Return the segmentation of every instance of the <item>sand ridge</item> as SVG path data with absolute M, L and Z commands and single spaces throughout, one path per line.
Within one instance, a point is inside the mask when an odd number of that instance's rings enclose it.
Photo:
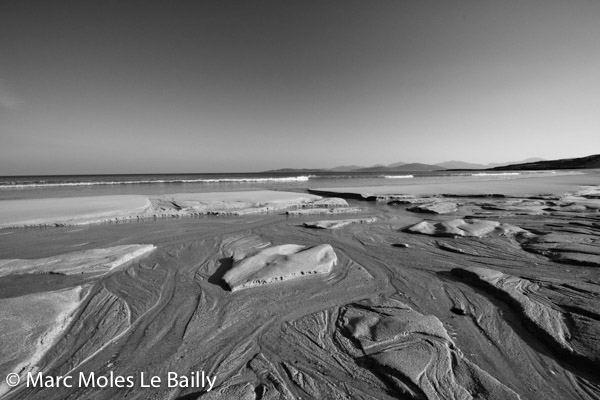
M 185 193 L 154 196 L 130 195 L 21 200 L 0 200 L 0 228 L 64 226 L 152 219 L 190 217 L 204 215 L 236 216 L 259 214 L 297 209 L 299 214 L 357 212 L 361 209 L 348 207 L 346 200 L 339 198 L 328 198 L 304 193 L 264 190 L 258 191 L 203 193 Z

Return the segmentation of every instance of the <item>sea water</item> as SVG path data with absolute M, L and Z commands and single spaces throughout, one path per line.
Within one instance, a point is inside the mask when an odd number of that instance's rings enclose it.
M 279 172 L 245 173 L 181 174 L 88 175 L 26 176 L 14 176 L 0 177 L 0 200 L 17 199 L 46 198 L 132 194 L 157 195 L 175 193 L 193 193 L 262 190 L 303 191 L 309 188 L 367 186 L 428 184 L 505 179 L 512 179 L 529 174 L 551 174 L 555 171 L 536 172 L 532 171 L 506 172 L 474 171 L 405 171 L 394 173 L 360 172 L 320 172 L 305 173 L 285 173 Z

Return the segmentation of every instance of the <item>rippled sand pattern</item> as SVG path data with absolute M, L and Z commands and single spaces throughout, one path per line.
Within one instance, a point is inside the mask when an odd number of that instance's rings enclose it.
M 6 398 L 171 399 L 590 399 L 600 398 L 598 371 L 600 367 L 600 270 L 598 264 L 600 225 L 599 203 L 589 185 L 584 192 L 552 195 L 546 192 L 508 199 L 463 195 L 449 199 L 457 210 L 441 214 L 409 212 L 410 203 L 391 203 L 348 199 L 349 206 L 362 208 L 345 224 L 339 215 L 285 215 L 285 211 L 256 215 L 214 216 L 90 226 L 78 232 L 68 227 L 11 230 L 0 246 L 4 260 L 22 258 L 27 246 L 31 260 L 59 256 L 76 246 L 81 251 L 142 242 L 156 246 L 155 250 L 110 274 L 42 275 L 7 275 L 0 278 L 0 294 L 14 299 L 13 291 L 41 294 L 60 288 L 88 285 L 88 292 L 73 320 L 36 367 L 55 376 L 93 371 L 97 374 L 137 375 L 141 370 L 150 375 L 185 374 L 200 370 L 217 379 L 210 393 L 204 388 L 53 388 L 15 388 Z M 246 284 L 258 276 L 261 284 Z M 231 291 L 237 284 L 244 289 Z

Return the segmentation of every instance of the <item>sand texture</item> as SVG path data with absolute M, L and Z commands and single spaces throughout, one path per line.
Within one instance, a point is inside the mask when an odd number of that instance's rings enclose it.
M 346 200 L 339 198 L 329 198 L 303 193 L 263 190 L 257 191 L 202 193 L 188 193 L 153 196 L 131 195 L 22 200 L 8 200 L 0 201 L 0 228 L 66 226 L 115 222 L 124 222 L 153 219 L 192 217 L 207 215 L 235 216 L 281 212 L 292 209 L 299 214 L 330 214 L 361 211 L 360 209 L 348 207 Z
M 450 202 L 437 202 L 435 203 L 423 204 L 415 206 L 408 208 L 409 211 L 422 213 L 443 214 L 452 213 L 457 211 L 457 204 Z
M 600 398 L 600 270 L 597 257 L 600 231 L 599 182 L 596 174 L 516 179 L 527 193 L 485 197 L 480 193 L 444 196 L 431 186 L 425 193 L 386 192 L 386 202 L 364 197 L 327 201 L 298 193 L 259 198 L 257 194 L 199 197 L 192 195 L 171 197 L 173 214 L 211 203 L 216 211 L 282 206 L 276 212 L 210 215 L 207 211 L 199 218 L 136 219 L 130 223 L 35 229 L 4 229 L 0 246 L 0 259 L 20 260 L 22 271 L 45 259 L 29 272 L 0 276 L 0 313 L 14 325 L 1 324 L 4 374 L 20 363 L 53 376 L 93 372 L 99 375 L 139 376 L 140 371 L 165 378 L 170 371 L 186 375 L 199 370 L 215 378 L 213 389 L 201 387 L 133 387 L 14 388 L 3 397 L 7 399 L 362 399 L 540 399 L 591 400 Z M 122 247 L 122 255 L 139 248 L 130 243 L 143 243 L 156 248 L 111 270 L 104 262 L 109 250 Z M 407 208 L 441 201 L 460 205 L 451 213 L 415 213 Z M 358 207 L 352 218 L 343 219 L 338 215 L 286 215 L 286 211 L 323 210 Z M 44 330 L 58 325 L 61 329 L 40 353 L 36 345 Z M 508 181 L 486 182 L 489 193 L 501 194 Z M 96 262 L 87 269 L 75 261 L 86 253 Z M 26 342 L 19 340 L 31 326 L 40 326 Z
M 83 251 L 79 251 L 52 257 L 30 260 L 22 259 L 0 260 L 0 276 L 20 274 L 46 274 L 50 273 L 67 275 L 78 274 L 105 274 L 138 258 L 141 257 L 154 250 L 156 247 L 152 245 L 124 245 L 103 249 L 95 249 Z
M 481 238 L 490 235 L 510 236 L 521 235 L 531 235 L 529 232 L 516 226 L 509 224 L 503 224 L 496 221 L 472 219 L 467 220 L 459 219 L 447 220 L 449 221 L 437 222 L 422 221 L 408 228 L 407 231 L 417 233 L 434 236 L 461 237 L 469 236 Z
M 291 210 L 286 212 L 287 215 L 295 216 L 316 215 L 330 215 L 334 214 L 357 213 L 363 210 L 359 207 L 338 207 L 336 208 L 319 208 L 311 209 Z
M 73 317 L 74 312 L 84 299 L 86 290 L 80 286 L 72 288 L 5 299 L 0 299 L 0 375 L 4 377 L 9 373 L 16 372 L 22 377 L 28 372 L 37 372 L 36 365 L 56 341 L 59 336 L 66 330 Z M 10 388 L 3 379 L 0 383 L 0 396 L 9 391 Z
M 328 274 L 337 261 L 337 257 L 331 246 L 326 244 L 307 248 L 301 245 L 287 244 L 262 249 L 253 254 L 246 255 L 242 258 L 235 258 L 232 268 L 224 275 L 223 280 L 232 291 L 300 278 L 314 274 Z
M 336 220 L 327 220 L 312 222 L 306 222 L 302 225 L 309 228 L 324 229 L 337 229 L 349 225 L 354 224 L 358 224 L 371 223 L 376 221 L 376 218 L 371 218 L 348 219 Z
M 222 215 L 241 215 L 265 213 L 301 207 L 323 207 L 330 203 L 332 207 L 337 205 L 335 201 L 325 200 L 318 196 L 300 193 L 273 191 L 262 191 L 231 192 L 215 193 L 189 193 L 166 195 L 153 199 L 154 209 L 160 215 L 165 214 L 180 215 L 199 214 Z M 347 205 L 343 199 L 337 199 L 343 205 Z

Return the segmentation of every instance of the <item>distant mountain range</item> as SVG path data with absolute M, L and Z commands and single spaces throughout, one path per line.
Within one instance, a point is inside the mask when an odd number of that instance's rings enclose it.
M 411 171 L 426 171 L 441 170 L 445 170 L 446 168 L 440 166 L 427 164 L 417 163 L 403 163 L 399 162 L 385 166 L 376 166 L 365 168 L 361 168 L 350 171 L 353 172 L 388 172 Z
M 600 154 L 592 155 L 585 157 L 565 159 L 551 160 L 533 162 L 516 164 L 492 168 L 492 170 L 540 170 L 563 169 L 583 169 L 600 168 Z
M 436 164 L 437 166 L 441 166 L 450 169 L 486 169 L 515 164 L 543 161 L 545 160 L 541 158 L 529 158 L 524 160 L 500 163 L 490 163 L 485 165 L 483 164 L 470 163 L 459 161 L 448 161 Z
M 266 171 L 268 173 L 300 173 L 323 172 L 377 172 L 386 173 L 408 171 L 422 171 L 445 170 L 446 168 L 440 166 L 418 163 L 406 163 L 398 162 L 386 166 L 381 164 L 368 167 L 355 165 L 341 166 L 329 169 L 298 169 L 288 168 Z
M 460 161 L 447 161 L 433 165 L 429 164 L 397 162 L 386 166 L 380 164 L 369 167 L 354 165 L 336 167 L 328 170 L 329 171 L 346 172 L 385 172 L 408 171 L 429 171 L 451 169 L 486 169 L 514 164 L 527 163 L 532 162 L 543 161 L 543 158 L 529 158 L 524 160 L 518 161 L 499 163 L 479 164 Z
M 339 166 L 334 168 L 328 169 L 329 171 L 342 172 L 348 172 L 359 169 L 364 168 L 366 167 L 355 165 L 348 165 L 346 166 Z
M 327 169 L 299 169 L 289 168 L 267 171 L 266 172 L 294 173 L 329 172 L 378 172 L 385 173 L 419 171 L 430 171 L 451 169 L 452 170 L 523 170 L 568 169 L 593 168 L 600 168 L 600 155 L 593 155 L 591 156 L 578 158 L 554 160 L 545 160 L 541 158 L 529 158 L 525 160 L 512 162 L 483 164 L 469 163 L 461 161 L 448 161 L 432 165 L 430 164 L 397 162 L 389 165 L 383 165 L 379 164 L 368 167 L 356 165 L 348 165 Z

